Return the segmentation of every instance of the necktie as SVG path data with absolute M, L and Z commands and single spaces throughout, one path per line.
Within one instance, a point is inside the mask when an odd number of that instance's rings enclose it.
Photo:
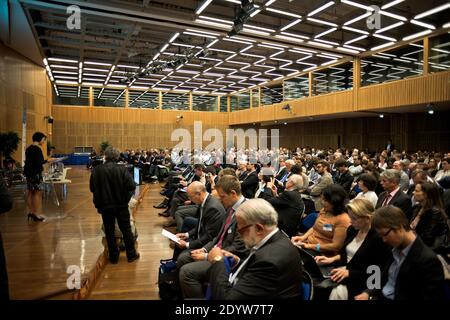
M 199 210 L 200 208 L 200 210 L 198 222 L 197 237 L 198 240 L 199 238 L 200 233 L 202 218 L 203 208 L 201 204 Z
M 392 194 L 388 193 L 385 200 L 384 201 L 382 207 L 387 206 L 390 200 L 391 196 L 391 195 Z
M 232 207 L 231 209 L 226 220 L 222 233 L 220 236 L 216 246 L 220 248 L 222 248 L 222 243 L 225 236 L 231 223 L 234 212 L 234 210 Z

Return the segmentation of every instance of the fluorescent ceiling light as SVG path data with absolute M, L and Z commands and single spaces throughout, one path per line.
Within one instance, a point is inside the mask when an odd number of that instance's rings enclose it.
M 385 32 L 389 30 L 400 26 L 404 24 L 404 22 L 398 22 L 393 24 L 378 30 L 375 32 L 376 34 Z
M 344 23 L 344 26 L 350 25 L 358 21 L 367 17 L 371 16 L 373 14 L 370 12 L 366 12 L 366 13 L 351 20 Z
M 274 32 L 277 30 L 266 28 L 265 28 L 253 25 L 247 24 L 245 24 L 244 27 L 249 28 L 265 31 L 270 32 Z
M 103 69 L 89 68 L 84 68 L 84 71 L 93 71 L 100 72 L 104 72 L 108 73 L 110 71 L 108 70 Z
M 298 18 L 302 18 L 302 16 L 297 14 L 289 13 L 291 12 L 286 12 L 284 11 L 271 8 L 266 8 L 267 11 L 278 13 L 284 15 L 293 17 Z
M 356 33 L 360 33 L 362 34 L 369 35 L 370 33 L 364 30 L 356 29 L 351 27 L 345 26 L 344 26 L 341 28 L 349 31 L 352 31 Z
M 304 40 L 292 37 L 281 35 L 275 35 L 276 38 L 278 38 L 291 41 L 302 43 L 300 42 L 304 42 Z
M 408 41 L 412 39 L 427 35 L 431 33 L 433 31 L 431 30 L 426 30 L 421 32 L 402 38 L 404 39 L 401 40 L 406 41 Z
M 307 40 L 311 39 L 310 38 L 306 36 L 295 34 L 287 32 L 281 32 L 281 34 L 286 35 L 291 37 L 295 37 Z
M 71 81 L 67 81 L 57 80 L 54 82 L 57 84 L 73 84 L 78 85 L 78 82 Z
M 197 10 L 196 13 L 198 15 L 213 1 L 211 0 L 205 0 L 200 6 Z
M 444 23 L 443 28 L 450 28 L 450 22 L 445 24 Z
M 429 24 L 416 20 L 412 19 L 410 22 L 417 25 L 433 30 L 435 30 L 436 29 L 434 25 Z
M 308 44 L 314 45 L 327 48 L 331 48 L 334 46 L 330 45 L 321 43 L 313 41 L 308 41 Z
M 314 41 L 315 41 L 331 45 L 337 46 L 341 45 L 339 43 L 331 41 L 328 41 L 320 39 L 314 39 Z
M 337 30 L 337 28 L 332 28 L 330 29 L 325 31 L 319 34 L 314 37 L 315 39 L 318 38 L 319 38 L 325 35 L 333 32 Z
M 163 44 L 165 45 L 161 48 L 160 53 L 164 52 L 168 47 L 170 45 L 166 43 L 167 44 Z
M 361 4 L 353 1 L 345 0 L 341 0 L 341 2 L 351 6 L 357 7 L 371 12 L 375 10 L 372 7 Z
M 67 69 L 71 69 L 78 70 L 78 67 L 72 66 L 56 65 L 50 65 L 51 68 L 56 68 Z
M 194 32 L 190 32 L 186 31 L 182 33 L 184 34 L 193 35 L 195 36 L 209 38 L 215 39 L 218 37 L 210 35 L 201 33 Z
M 357 54 L 361 53 L 359 52 L 361 51 L 346 48 L 344 47 L 337 47 L 337 51 L 338 50 L 345 52 Z
M 432 9 L 424 12 L 415 16 L 414 19 L 420 19 L 422 18 L 436 13 L 450 8 L 450 2 L 448 3 L 447 3 Z
M 126 65 L 117 65 L 118 68 L 127 68 L 138 69 L 140 68 L 136 66 Z
M 282 31 L 284 31 L 293 26 L 301 22 L 303 20 L 299 19 L 297 19 L 287 25 L 280 29 Z
M 254 17 L 255 16 L 260 12 L 262 11 L 259 9 L 257 9 L 257 10 L 253 12 L 250 16 L 250 17 Z
M 379 38 L 389 41 L 396 42 L 397 40 L 397 39 L 390 37 L 385 36 L 380 34 L 375 34 L 372 36 Z
M 55 58 L 52 57 L 48 58 L 48 61 L 56 61 L 61 62 L 74 63 L 78 63 L 78 61 L 76 60 L 65 59 L 59 58 Z
M 243 28 L 243 31 L 249 33 L 251 33 L 259 35 L 269 36 L 270 34 L 271 33 L 259 31 L 251 29 L 245 28 Z
M 216 39 L 214 40 L 205 47 L 209 48 L 219 41 L 220 40 Z
M 181 34 L 177 33 L 176 34 L 175 33 L 169 41 L 169 43 L 171 43 Z
M 308 16 L 312 16 L 322 11 L 335 4 L 335 2 L 333 1 L 329 1 L 329 2 L 318 8 L 309 13 Z
M 381 49 L 392 45 L 396 43 L 394 42 L 390 42 L 388 43 L 387 43 L 371 48 L 371 51 L 375 51 Z
M 232 29 L 231 28 L 231 26 L 229 25 L 214 22 L 200 19 L 196 19 L 195 22 L 207 25 L 214 26 L 228 30 Z
M 334 60 L 321 64 L 321 66 L 324 66 L 332 64 L 337 62 L 337 60 Z
M 274 3 L 276 0 L 270 0 L 264 5 L 267 7 Z
M 359 41 L 368 37 L 367 35 L 362 35 L 362 36 L 355 38 L 344 43 L 347 45 L 347 44 L 351 44 L 351 43 Z
M 203 16 L 199 16 L 199 18 L 209 20 L 223 23 L 232 25 L 234 24 L 233 21 L 226 20 L 212 17 L 201 15 Z
M 363 51 L 363 52 L 367 50 L 364 48 L 347 45 L 344 45 L 344 47 L 355 50 L 362 51 Z
M 403 21 L 407 21 L 409 20 L 405 17 L 395 14 L 385 11 L 381 10 L 378 12 L 383 15 L 388 16 L 395 19 Z
M 396 5 L 400 3 L 406 1 L 404 0 L 395 0 L 391 2 L 384 5 L 383 5 L 381 9 L 383 9 L 384 10 Z
M 313 18 L 308 17 L 307 20 L 315 22 L 319 24 L 328 25 L 334 27 L 338 27 L 338 25 L 334 23 L 331 23 L 326 21 Z
M 107 66 L 111 66 L 111 64 L 106 63 L 102 63 L 89 61 L 85 61 L 84 64 L 94 65 Z

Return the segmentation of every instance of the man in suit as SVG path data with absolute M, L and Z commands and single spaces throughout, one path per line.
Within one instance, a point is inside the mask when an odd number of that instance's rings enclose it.
M 223 205 L 227 210 L 227 215 L 217 236 L 211 241 L 199 249 L 188 251 L 184 251 L 177 260 L 177 267 L 179 270 L 179 282 L 184 298 L 200 299 L 204 299 L 203 284 L 207 279 L 207 274 L 208 270 L 211 265 L 207 259 L 209 251 L 215 247 L 221 248 L 242 258 L 247 257 L 248 251 L 244 244 L 237 231 L 236 213 L 240 205 L 246 200 L 241 194 L 241 188 L 239 180 L 235 176 L 225 175 L 219 179 L 215 187 L 218 194 Z
M 386 169 L 380 176 L 380 181 L 382 186 L 385 191 L 380 194 L 377 202 L 376 209 L 390 205 L 398 207 L 402 209 L 409 221 L 411 219 L 412 211 L 412 204 L 410 199 L 401 191 L 399 186 L 400 180 L 400 171 L 393 169 Z
M 393 247 L 392 254 L 388 260 L 382 273 L 381 284 L 381 289 L 367 290 L 355 297 L 356 300 L 380 299 L 397 300 L 411 300 L 415 301 L 432 300 L 442 300 L 444 291 L 444 271 L 441 263 L 433 251 L 425 245 L 421 239 L 409 228 L 409 222 L 403 212 L 399 208 L 392 206 L 388 206 L 376 210 L 372 221 L 372 225 L 384 242 Z
M 255 168 L 255 164 L 253 163 L 248 163 L 247 166 L 247 174 L 243 179 L 241 182 L 241 186 L 242 194 L 245 198 L 249 199 L 254 198 L 256 190 L 258 186 L 259 179 Z
M 197 249 L 202 247 L 217 236 L 221 227 L 222 223 L 225 218 L 225 210 L 221 202 L 208 193 L 205 186 L 200 182 L 196 181 L 191 183 L 187 189 L 187 193 L 191 201 L 198 206 L 197 211 L 198 222 L 196 227 L 185 233 L 179 233 L 175 235 L 181 240 L 175 249 L 174 256 L 177 257 L 180 250 L 187 249 Z
M 208 260 L 212 265 L 209 271 L 209 280 L 213 299 L 222 300 L 265 299 L 292 299 L 299 298 L 300 292 L 300 284 L 302 280 L 302 262 L 299 253 L 284 234 L 277 227 L 277 214 L 273 207 L 263 199 L 252 199 L 247 201 L 239 208 L 236 216 L 238 231 L 250 253 L 246 259 L 240 259 L 227 251 L 216 248 L 212 249 L 208 256 Z M 223 261 L 225 256 L 232 256 L 235 263 L 230 275 L 227 274 L 225 265 Z
M 278 214 L 278 227 L 290 237 L 297 235 L 297 231 L 301 216 L 305 207 L 299 190 L 303 188 L 303 181 L 302 176 L 295 174 L 290 176 L 287 182 L 285 191 L 278 195 L 276 187 L 273 186 L 272 190 L 276 196 L 267 200 L 275 209 Z

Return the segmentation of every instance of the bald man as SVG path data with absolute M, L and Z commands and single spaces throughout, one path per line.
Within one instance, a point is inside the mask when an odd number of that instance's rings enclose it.
M 192 250 L 200 248 L 217 236 L 225 217 L 225 210 L 221 202 L 206 191 L 205 185 L 197 181 L 191 183 L 187 189 L 187 193 L 192 203 L 198 205 L 197 214 L 198 222 L 196 227 L 185 233 L 178 233 L 177 236 L 180 240 L 180 244 L 177 244 L 178 249 L 188 249 Z

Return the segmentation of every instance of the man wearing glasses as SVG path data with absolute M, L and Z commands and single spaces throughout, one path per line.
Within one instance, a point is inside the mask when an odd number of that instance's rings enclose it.
M 266 201 L 262 199 L 251 199 L 241 205 L 236 214 L 237 230 L 250 252 L 248 258 L 239 260 L 235 256 L 217 247 L 211 250 L 208 255 L 208 259 L 212 265 L 209 271 L 209 279 L 213 299 L 225 300 L 236 300 L 261 298 L 266 299 L 290 299 L 299 298 L 300 293 L 299 286 L 302 280 L 302 265 L 300 254 L 287 237 L 277 228 L 278 216 L 274 208 Z M 240 263 L 232 269 L 230 275 L 226 271 L 226 267 L 224 261 L 224 256 L 233 256 L 235 261 Z
M 393 300 L 439 300 L 443 299 L 444 287 L 444 275 L 442 265 L 432 250 L 426 246 L 423 242 L 409 227 L 408 221 L 402 210 L 397 207 L 390 205 L 379 209 L 375 211 L 372 223 L 373 227 L 384 242 L 393 247 L 392 251 L 392 255 L 388 260 L 382 273 L 381 284 L 381 289 L 367 290 L 355 297 L 356 300 L 382 299 Z

